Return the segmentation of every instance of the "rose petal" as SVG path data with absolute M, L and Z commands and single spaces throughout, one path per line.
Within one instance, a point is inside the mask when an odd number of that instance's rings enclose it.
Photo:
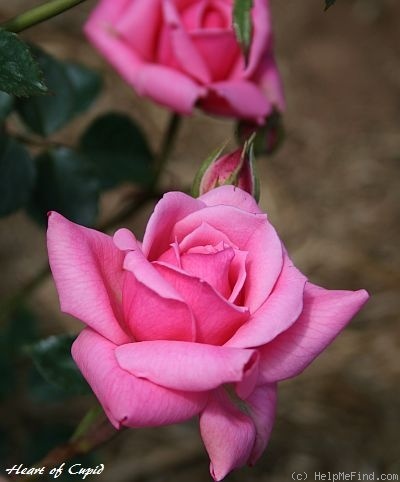
M 133 427 L 158 426 L 181 422 L 189 419 L 200 412 L 203 408 L 207 400 L 207 393 L 189 393 L 167 389 L 154 384 L 148 381 L 137 378 L 120 367 L 115 356 L 115 350 L 117 346 L 90 329 L 84 329 L 75 341 L 72 347 L 72 355 L 83 375 L 90 385 L 113 425 L 118 429 L 122 426 Z
M 268 3 L 264 0 L 255 0 L 252 12 L 252 24 L 253 32 L 250 52 L 248 65 L 245 70 L 244 75 L 245 78 L 250 78 L 253 74 L 266 54 L 272 50 L 272 42 L 271 21 Z
M 206 97 L 199 95 L 199 104 L 201 108 L 211 113 L 222 115 L 228 115 L 245 119 L 252 120 L 260 124 L 264 122 L 265 117 L 272 112 L 272 105 L 262 92 L 260 88 L 250 81 L 237 79 L 217 82 L 213 83 L 208 86 L 208 93 Z
M 304 294 L 304 304 L 303 311 L 298 320 L 288 329 L 260 350 L 262 356 L 260 366 L 261 366 L 260 383 L 266 383 L 281 380 L 295 376 L 302 372 L 334 339 L 352 318 L 361 308 L 368 298 L 368 293 L 364 290 L 354 291 L 345 291 L 327 290 L 306 282 Z
M 287 255 L 285 253 L 282 271 L 271 294 L 265 302 L 251 317 L 245 325 L 241 326 L 231 339 L 225 345 L 244 348 L 249 347 L 257 347 L 266 344 L 292 325 L 298 318 L 302 312 L 304 287 L 307 280 L 305 276 L 295 267 Z
M 244 211 L 255 214 L 263 214 L 263 212 L 258 205 L 254 198 L 250 194 L 243 190 L 232 185 L 225 185 L 214 189 L 197 198 L 202 201 L 205 205 L 210 206 L 223 205 L 234 206 Z
M 206 94 L 205 89 L 186 75 L 174 69 L 164 66 L 152 64 L 144 64 L 138 71 L 133 85 L 139 95 L 146 96 L 178 113 L 185 114 L 191 114 L 193 110 L 195 103 Z
M 208 67 L 203 58 L 195 47 L 189 35 L 182 25 L 175 5 L 169 0 L 163 0 L 163 9 L 165 25 L 169 27 L 169 33 L 171 41 L 171 45 L 174 56 L 183 71 L 198 81 L 204 84 L 208 84 L 211 79 Z
M 156 43 L 162 18 L 161 4 L 161 0 L 135 0 L 135 2 L 128 3 L 126 7 L 114 24 L 117 31 L 128 45 L 131 48 L 138 54 L 143 61 L 154 61 L 156 48 Z M 102 17 L 107 20 L 107 17 Z
M 100 0 L 95 8 L 91 12 L 88 23 L 95 22 L 95 21 L 100 23 L 105 20 L 111 24 L 114 24 L 124 13 L 129 6 L 132 0 L 114 0 L 111 2 L 108 0 Z
M 182 268 L 181 263 L 181 253 L 180 255 L 179 247 L 177 243 L 172 243 L 170 248 L 161 255 L 158 259 L 161 262 L 163 262 L 179 268 Z
M 249 376 L 257 364 L 258 356 L 257 351 L 220 347 L 204 344 L 175 341 L 148 341 L 144 342 L 126 344 L 119 347 L 115 351 L 118 362 L 122 368 L 139 378 L 144 378 L 163 387 L 187 391 L 208 391 L 226 383 L 241 382 Z M 250 387 L 254 389 L 255 383 Z
M 205 94 L 204 89 L 184 74 L 164 66 L 147 63 L 140 57 L 139 53 L 135 50 L 122 38 L 113 25 L 119 19 L 113 15 L 107 16 L 110 12 L 110 2 L 106 1 L 104 5 L 108 2 L 107 9 L 101 3 L 101 8 L 96 10 L 85 26 L 85 31 L 88 37 L 127 82 L 134 87 L 139 95 L 147 96 L 175 111 L 185 114 L 190 114 L 196 101 Z M 125 3 L 117 6 L 120 13 L 126 7 Z
M 182 269 L 189 274 L 197 277 L 207 282 L 219 293 L 225 298 L 229 298 L 231 291 L 229 279 L 230 266 L 235 254 L 232 248 L 228 248 L 216 253 L 205 254 L 189 253 L 182 255 L 181 260 Z
M 228 300 L 233 303 L 240 305 L 242 301 L 238 298 L 245 283 L 247 274 L 246 273 L 246 261 L 248 253 L 247 251 L 234 250 L 235 256 L 231 264 L 231 269 L 229 274 L 229 278 L 232 286 L 233 286 L 231 294 Z
M 107 0 L 102 0 L 92 13 L 84 28 L 85 33 L 91 42 L 104 56 L 125 80 L 126 82 L 135 87 L 136 83 L 138 69 L 143 65 L 143 61 L 139 57 L 135 51 L 121 39 L 113 26 L 126 7 L 129 0 L 117 0 L 111 3 Z
M 196 328 L 192 313 L 182 297 L 158 272 L 152 264 L 147 261 L 140 249 L 127 253 L 124 262 L 124 269 L 127 270 L 123 291 L 123 304 L 126 321 L 135 339 L 140 341 L 149 340 L 173 340 L 194 341 L 196 334 Z
M 114 245 L 111 237 L 97 231 L 80 226 L 69 221 L 56 212 L 52 212 L 49 217 L 49 222 L 47 234 L 47 242 L 50 265 L 60 299 L 61 310 L 81 320 L 107 338 L 117 344 L 132 341 L 122 328 L 119 322 L 123 319 L 120 299 L 122 291 L 123 269 L 122 271 L 123 255 Z
M 179 2 L 175 2 L 180 10 L 182 22 L 188 32 L 197 29 L 201 27 L 201 23 L 206 5 L 204 2 L 193 2 L 186 5 L 180 5 Z
M 192 213 L 205 207 L 204 203 L 185 194 L 180 192 L 168 192 L 163 197 L 156 205 L 153 213 L 150 218 L 144 235 L 142 248 L 144 254 L 150 261 L 155 260 L 164 252 L 169 249 L 171 243 L 175 241 L 173 233 L 173 229 L 176 223 L 181 219 Z
M 214 391 L 206 407 L 200 416 L 200 429 L 202 438 L 211 461 L 210 466 L 210 472 L 215 481 L 221 481 L 231 470 L 243 466 L 249 459 L 255 441 L 256 433 L 254 425 L 251 419 L 243 413 L 232 403 L 223 389 Z
M 113 237 L 113 241 L 116 247 L 122 251 L 128 251 L 140 249 L 140 245 L 131 231 L 125 228 L 121 228 L 114 233 Z
M 179 247 L 181 254 L 193 248 L 200 246 L 215 246 L 222 242 L 234 248 L 236 247 L 231 241 L 226 234 L 221 231 L 216 229 L 212 226 L 205 222 L 201 222 L 201 224 L 192 231 L 187 234 L 179 243 Z
M 241 250 L 248 251 L 246 267 L 247 273 L 244 304 L 254 313 L 268 297 L 281 271 L 283 259 L 282 245 L 276 232 L 264 214 L 251 214 L 235 207 L 224 205 L 216 205 L 192 213 L 176 223 L 173 232 L 179 242 L 204 222 L 225 233 L 229 240 Z
M 255 443 L 248 461 L 249 465 L 254 465 L 264 451 L 267 445 L 273 426 L 276 412 L 277 392 L 276 384 L 266 384 L 256 388 L 249 397 L 245 401 L 250 417 L 251 417 L 256 428 L 256 436 Z
M 275 61 L 272 56 L 265 56 L 264 60 L 260 64 L 254 76 L 261 90 L 275 108 L 281 112 L 285 110 L 286 104 L 284 96 L 282 81 L 277 67 Z
M 226 342 L 233 334 L 248 318 L 249 314 L 246 308 L 235 306 L 224 299 L 207 283 L 189 275 L 181 270 L 154 261 L 154 265 L 160 273 L 180 294 L 190 308 L 196 320 L 196 341 L 202 343 L 207 343 L 213 345 L 220 345 Z
M 191 33 L 191 39 L 197 50 L 206 62 L 209 73 L 209 81 L 217 82 L 226 79 L 229 75 L 229 73 L 233 66 L 236 58 L 241 55 L 240 50 L 232 30 L 215 30 L 211 31 L 201 30 L 200 31 Z
M 230 5 L 230 1 L 220 0 L 205 1 L 183 2 L 174 0 L 180 12 L 183 24 L 188 32 L 195 30 L 224 30 L 230 29 L 232 24 L 232 6 Z

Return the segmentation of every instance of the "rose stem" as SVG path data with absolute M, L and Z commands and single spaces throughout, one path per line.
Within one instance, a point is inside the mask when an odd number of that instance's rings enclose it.
M 20 32 L 28 28 L 51 18 L 81 3 L 86 0 L 52 0 L 20 14 L 1 24 L 0 27 L 5 30 L 16 33 Z

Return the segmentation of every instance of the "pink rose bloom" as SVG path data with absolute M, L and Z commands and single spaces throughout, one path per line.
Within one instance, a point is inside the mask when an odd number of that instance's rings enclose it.
M 91 41 L 139 95 L 146 96 L 176 112 L 190 115 L 196 105 L 209 113 L 251 120 L 261 125 L 274 108 L 281 110 L 285 107 L 281 83 L 273 56 L 271 26 L 268 0 L 255 0 L 252 12 L 253 28 L 253 38 L 247 68 L 232 27 L 232 16 L 233 0 L 101 0 L 92 13 L 85 27 L 85 31 Z
M 114 426 L 141 427 L 177 423 L 199 414 L 201 435 L 211 460 L 211 474 L 215 480 L 221 480 L 229 471 L 244 464 L 254 464 L 266 447 L 274 420 L 277 382 L 299 374 L 326 348 L 368 299 L 366 291 L 343 291 L 327 290 L 310 283 L 292 263 L 275 230 L 249 194 L 233 186 L 222 186 L 194 199 L 180 192 L 168 192 L 157 205 L 149 221 L 142 244 L 126 229 L 119 229 L 113 237 L 72 223 L 56 213 L 50 214 L 48 234 L 49 258 L 63 311 L 77 317 L 87 325 L 73 344 L 72 355 Z

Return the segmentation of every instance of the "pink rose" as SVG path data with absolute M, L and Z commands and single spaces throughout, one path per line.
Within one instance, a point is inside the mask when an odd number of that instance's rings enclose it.
M 253 36 L 248 66 L 244 62 L 244 58 L 235 37 L 232 25 L 232 0 L 101 0 L 91 15 L 85 27 L 85 31 L 89 38 L 128 83 L 133 86 L 138 94 L 146 96 L 178 113 L 191 114 L 195 105 L 210 113 L 252 120 L 261 125 L 274 108 L 280 110 L 285 107 L 281 83 L 272 52 L 272 38 L 268 0 L 255 0 L 252 13 L 253 25 Z
M 221 480 L 229 471 L 246 463 L 253 465 L 265 448 L 274 420 L 277 381 L 298 375 L 332 341 L 367 300 L 367 291 L 330 291 L 314 285 L 293 265 L 275 230 L 249 194 L 232 186 L 221 186 L 196 199 L 179 192 L 168 192 L 157 205 L 149 221 L 142 244 L 126 229 L 119 229 L 113 237 L 71 223 L 56 212 L 49 215 L 48 248 L 51 267 L 60 297 L 62 310 L 82 320 L 87 326 L 73 344 L 72 355 L 115 427 L 155 426 L 180 422 L 199 414 L 201 435 L 211 460 L 211 473 L 215 480 Z

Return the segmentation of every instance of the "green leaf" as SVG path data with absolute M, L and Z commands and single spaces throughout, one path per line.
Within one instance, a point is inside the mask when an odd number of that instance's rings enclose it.
M 0 91 L 0 122 L 4 120 L 10 113 L 12 111 L 14 100 L 12 96 L 4 92 Z
M 5 216 L 17 210 L 25 205 L 29 199 L 33 188 L 35 177 L 35 166 L 28 151 L 23 146 L 13 139 L 0 132 L 0 216 Z
M 40 69 L 33 57 L 29 48 L 16 34 L 0 29 L 0 90 L 16 96 L 27 96 L 47 93 L 47 88 L 43 81 Z
M 325 7 L 324 9 L 325 11 L 329 8 L 335 4 L 336 0 L 325 0 Z
M 86 111 L 90 107 L 101 91 L 102 83 L 100 75 L 92 70 L 79 64 L 72 62 L 64 62 L 64 67 L 71 83 L 73 87 L 75 101 L 74 110 L 74 114 L 78 114 Z
M 71 346 L 76 337 L 71 335 L 52 336 L 27 347 L 27 352 L 32 358 L 36 367 L 43 377 L 50 383 L 64 390 L 75 393 L 90 393 L 91 390 L 81 374 L 71 356 Z
M 95 225 L 98 211 L 99 185 L 85 159 L 73 150 L 61 147 L 50 150 L 36 158 L 38 175 L 31 202 L 27 211 L 40 223 L 45 225 L 47 221 L 47 212 L 53 210 L 62 214 L 72 221 L 87 226 Z
M 33 47 L 33 51 L 38 61 L 52 95 L 44 97 L 37 97 L 26 99 L 22 99 L 17 102 L 17 110 L 24 123 L 34 132 L 43 136 L 48 136 L 63 127 L 77 115 L 87 110 L 99 94 L 101 87 L 101 78 L 97 73 L 79 64 L 67 61 L 63 62 L 55 58 L 37 47 Z
M 75 112 L 75 100 L 73 84 L 63 64 L 48 54 L 35 47 L 34 52 L 40 66 L 43 72 L 51 94 L 44 97 L 34 97 L 27 99 L 19 99 L 16 105 L 17 111 L 24 122 L 33 132 L 43 136 L 47 136 L 53 133 L 65 125 L 73 116 Z
M 252 31 L 251 9 L 253 5 L 253 0 L 235 0 L 233 10 L 233 26 L 237 40 L 240 45 L 245 57 L 247 63 L 251 43 Z
M 89 127 L 83 135 L 80 142 L 80 150 L 87 158 L 93 167 L 101 183 L 102 188 L 107 189 L 125 181 L 129 181 L 145 185 L 151 182 L 154 174 L 151 163 L 153 157 L 144 135 L 139 128 L 128 116 L 117 113 L 108 113 L 96 119 Z

